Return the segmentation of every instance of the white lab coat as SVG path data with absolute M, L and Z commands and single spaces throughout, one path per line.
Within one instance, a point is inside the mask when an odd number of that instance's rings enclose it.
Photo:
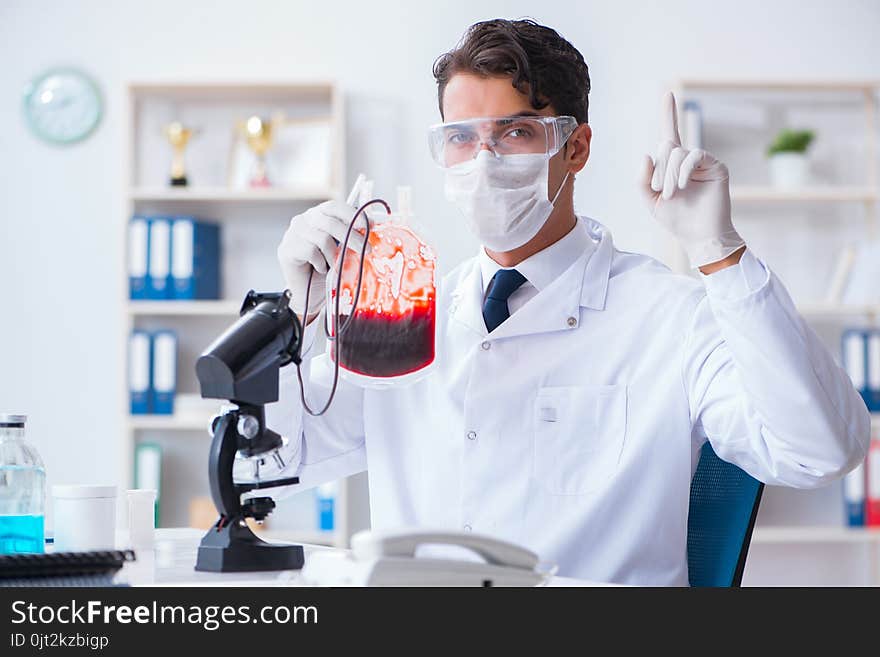
M 444 278 L 438 296 L 437 369 L 413 386 L 383 390 L 363 389 L 341 380 L 332 406 L 324 417 L 303 416 L 293 366 L 283 370 L 280 402 L 267 407 L 268 425 L 289 438 L 284 474 L 301 476 L 300 489 L 368 469 L 372 527 L 430 526 L 485 533 L 523 544 L 559 567 L 559 575 L 602 581 L 648 585 L 687 585 L 686 540 L 690 483 L 703 442 L 708 438 L 717 453 L 766 483 L 808 488 L 822 485 L 844 474 L 864 458 L 869 440 L 870 416 L 850 381 L 797 312 L 782 283 L 747 250 L 740 264 L 699 280 L 675 274 L 648 257 L 615 250 L 608 230 L 583 216 L 574 230 L 585 230 L 597 244 L 488 336 L 481 312 L 484 287 L 477 258 L 467 260 Z M 305 358 L 311 406 L 324 404 L 333 372 L 325 353 L 310 362 Z M 318 321 L 307 330 L 307 343 Z

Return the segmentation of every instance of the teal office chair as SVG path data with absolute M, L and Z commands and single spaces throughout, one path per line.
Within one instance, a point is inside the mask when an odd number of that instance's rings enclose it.
M 720 459 L 707 441 L 702 448 L 699 462 L 691 484 L 688 524 L 687 551 L 690 585 L 696 587 L 739 587 L 741 583 L 749 546 L 764 485 L 736 466 Z

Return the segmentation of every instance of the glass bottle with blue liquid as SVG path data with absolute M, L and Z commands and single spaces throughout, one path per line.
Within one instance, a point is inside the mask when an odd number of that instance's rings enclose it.
M 0 554 L 29 553 L 44 552 L 45 469 L 38 451 L 25 440 L 25 415 L 0 414 Z

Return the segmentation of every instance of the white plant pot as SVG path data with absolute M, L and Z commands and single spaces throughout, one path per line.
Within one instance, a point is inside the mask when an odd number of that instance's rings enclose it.
M 780 152 L 769 156 L 771 180 L 774 187 L 789 189 L 807 186 L 809 175 L 808 159 L 805 153 L 787 152 Z

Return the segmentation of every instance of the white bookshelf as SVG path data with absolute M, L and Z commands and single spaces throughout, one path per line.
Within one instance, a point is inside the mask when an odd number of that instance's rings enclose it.
M 243 300 L 236 300 L 201 301 L 129 301 L 127 305 L 128 313 L 134 316 L 220 316 L 234 318 L 240 310 Z
M 868 187 L 828 186 L 822 186 L 800 189 L 778 189 L 768 186 L 756 186 L 732 186 L 730 191 L 732 203 L 776 203 L 780 202 L 791 203 L 833 203 L 838 202 L 873 203 L 878 200 L 878 190 Z
M 880 304 L 875 305 L 869 304 L 864 305 L 860 304 L 852 304 L 813 302 L 815 303 L 808 303 L 798 304 L 798 309 L 801 314 L 807 318 L 839 318 L 864 316 L 875 319 L 880 311 Z
M 755 528 L 753 533 L 752 542 L 757 545 L 825 544 L 866 544 L 880 546 L 880 527 L 807 526 L 764 526 Z
M 220 187 L 213 187 L 190 189 L 158 188 L 143 188 L 137 187 L 129 191 L 130 198 L 137 202 L 149 201 L 182 204 L 189 202 L 267 203 L 292 202 L 319 202 L 334 197 L 336 190 L 330 189 L 265 189 L 245 190 L 231 189 Z
M 877 237 L 880 233 L 880 182 L 878 106 L 880 102 L 880 80 L 814 80 L 710 79 L 693 78 L 680 81 L 675 85 L 679 107 L 687 100 L 698 100 L 706 94 L 716 98 L 729 96 L 728 107 L 739 103 L 753 107 L 764 103 L 768 114 L 777 117 L 792 107 L 813 103 L 819 106 L 830 107 L 850 105 L 860 116 L 851 127 L 864 151 L 859 158 L 860 180 L 822 182 L 820 172 L 817 182 L 803 188 L 793 189 L 776 188 L 765 181 L 751 181 L 747 184 L 737 184 L 741 170 L 732 165 L 731 203 L 735 220 L 745 233 L 749 228 L 749 210 L 764 208 L 772 212 L 764 217 L 770 223 L 776 220 L 772 213 L 786 211 L 778 221 L 784 221 L 800 208 L 823 208 L 823 212 L 838 207 L 849 208 L 842 222 L 830 217 L 826 229 L 833 232 L 844 224 L 863 223 L 866 235 Z M 839 321 L 866 320 L 874 323 L 880 313 L 880 304 L 853 304 L 807 299 L 798 302 L 798 309 L 808 320 Z M 673 268 L 685 274 L 690 271 L 682 251 L 674 239 L 669 239 L 668 260 Z M 756 133 L 753 117 L 752 123 L 730 128 L 737 133 L 737 141 L 746 141 Z M 724 144 L 717 150 L 711 142 L 702 146 L 725 160 Z M 767 142 L 755 142 L 750 145 L 756 153 L 764 154 Z M 766 258 L 773 259 L 773 253 L 765 253 Z
M 703 109 L 704 136 L 703 147 L 727 163 L 731 171 L 731 199 L 734 218 L 747 243 L 757 216 L 766 231 L 782 231 L 812 213 L 809 232 L 821 250 L 825 239 L 842 230 L 861 231 L 863 235 L 877 237 L 880 214 L 880 179 L 878 175 L 878 103 L 880 80 L 826 81 L 821 80 L 687 79 L 676 84 L 679 108 L 688 100 L 697 100 Z M 829 489 L 794 491 L 765 486 L 762 510 L 753 534 L 751 559 L 763 559 L 755 569 L 771 581 L 773 571 L 791 566 L 776 562 L 781 556 L 831 572 L 840 559 L 866 558 L 864 583 L 876 583 L 880 550 L 880 528 L 851 528 L 843 525 L 843 498 L 838 484 Z M 766 176 L 759 175 L 768 140 L 786 119 L 796 119 L 788 128 L 811 127 L 810 118 L 821 117 L 820 111 L 848 112 L 852 120 L 838 123 L 827 140 L 842 139 L 853 152 L 858 151 L 858 176 L 848 170 L 840 174 L 829 165 L 814 175 L 815 184 L 796 189 L 773 188 Z M 852 304 L 822 301 L 825 290 L 821 289 L 797 301 L 798 311 L 826 338 L 833 353 L 839 348 L 834 338 L 844 326 L 876 324 L 880 315 L 880 304 Z M 791 245 L 781 232 L 777 248 L 766 244 L 760 253 L 772 268 L 781 255 L 804 257 L 803 267 L 813 266 L 809 256 L 799 255 L 810 246 L 801 241 Z M 672 239 L 668 250 L 670 266 L 682 272 L 689 271 L 684 255 Z M 880 415 L 872 415 L 872 433 L 880 435 Z M 790 284 L 802 273 L 792 268 L 783 279 Z M 717 108 L 729 111 L 728 116 L 713 112 Z M 827 136 L 820 127 L 817 132 L 820 139 Z M 855 556 L 846 550 L 863 550 Z M 840 525 L 830 524 L 840 516 Z M 742 154 L 752 148 L 752 156 Z M 781 249 L 793 249 L 787 255 Z M 794 578 L 810 576 L 806 572 Z
M 129 416 L 128 421 L 129 429 L 134 431 L 143 430 L 165 430 L 194 432 L 202 432 L 207 439 L 211 420 L 213 416 L 209 414 L 187 413 L 176 413 L 171 415 L 141 415 Z
M 138 441 L 157 442 L 163 446 L 162 516 L 170 506 L 177 515 L 161 525 L 181 525 L 181 511 L 193 496 L 209 496 L 206 467 L 210 442 L 209 423 L 224 401 L 194 403 L 198 392 L 194 374 L 195 359 L 208 343 L 236 318 L 247 289 L 274 291 L 282 286 L 273 253 L 292 215 L 324 200 L 343 197 L 345 186 L 345 138 L 343 97 L 337 85 L 327 82 L 171 82 L 131 82 L 125 89 L 124 205 L 120 219 L 120 275 L 125 279 L 121 344 L 127 350 L 127 338 L 134 328 L 172 327 L 177 331 L 180 344 L 177 366 L 180 396 L 173 415 L 129 415 L 128 394 L 124 395 L 121 473 L 128 486 L 133 484 L 133 454 Z M 127 270 L 127 220 L 135 214 L 192 215 L 222 225 L 222 299 L 214 301 L 131 301 L 128 297 Z M 271 116 L 279 109 L 288 117 L 330 119 L 333 148 L 329 186 L 231 188 L 224 162 L 229 160 L 234 122 L 253 114 Z M 353 530 L 350 496 L 362 494 L 349 479 L 340 482 L 335 509 L 335 531 L 321 532 L 312 526 L 280 527 L 273 523 L 285 503 L 283 499 L 268 520 L 265 532 L 271 538 L 345 547 Z M 178 119 L 202 129 L 185 150 L 190 186 L 176 189 L 166 184 L 172 151 L 160 133 L 162 124 Z M 127 392 L 127 351 L 120 357 L 120 383 Z
M 827 80 L 815 79 L 787 80 L 780 79 L 736 78 L 717 79 L 709 78 L 685 78 L 679 82 L 678 89 L 694 91 L 754 92 L 759 91 L 782 92 L 793 93 L 793 92 L 848 93 L 852 92 L 870 94 L 880 87 L 880 80 Z

